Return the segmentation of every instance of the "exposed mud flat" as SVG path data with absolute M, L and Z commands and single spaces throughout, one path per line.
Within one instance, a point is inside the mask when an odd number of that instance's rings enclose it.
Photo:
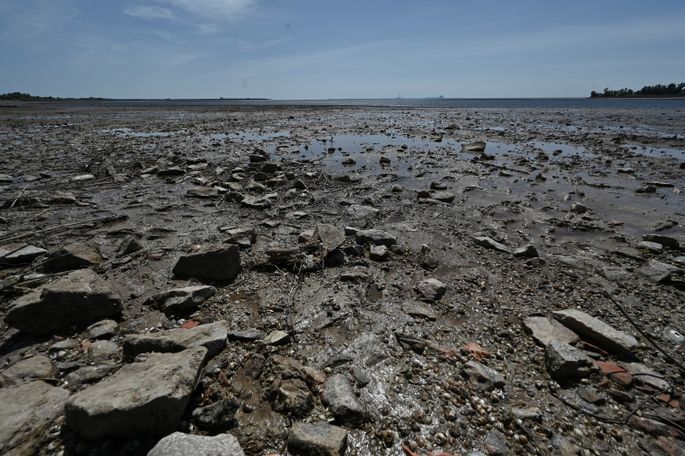
M 17 394 L 46 397 L 33 416 L 16 418 L 0 438 L 1 450 L 18 454 L 146 454 L 161 438 L 176 431 L 211 436 L 230 432 L 247 455 L 292 454 L 402 454 L 681 454 L 685 452 L 683 404 L 684 258 L 685 110 L 427 109 L 336 107 L 183 108 L 143 107 L 74 109 L 67 104 L 26 106 L 0 110 L 0 247 L 2 302 L 0 396 L 5 401 Z M 597 320 L 580 323 L 554 311 L 577 308 Z M 331 424 L 317 441 L 299 422 Z M 155 427 L 143 424 L 161 413 L 173 417 Z M 137 383 L 147 390 L 133 395 L 127 383 Z M 137 422 L 134 431 L 116 421 Z

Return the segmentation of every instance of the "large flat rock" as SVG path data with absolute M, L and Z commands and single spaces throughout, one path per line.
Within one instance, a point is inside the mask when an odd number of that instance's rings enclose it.
M 100 263 L 104 260 L 99 252 L 94 248 L 88 244 L 77 242 L 66 246 L 50 256 L 43 264 L 44 271 L 53 272 L 65 271 L 91 267 Z
M 150 353 L 144 360 L 123 366 L 115 374 L 76 394 L 68 402 L 65 408 L 67 424 L 80 435 L 85 438 L 94 439 L 112 436 L 153 435 L 164 435 L 176 430 L 192 394 L 196 387 L 207 351 L 204 347 L 196 347 L 177 353 Z
M 579 340 L 578 335 L 557 321 L 540 316 L 527 317 L 523 320 L 524 330 L 533 337 L 536 342 L 544 348 L 551 342 L 555 340 L 562 342 L 571 344 Z
M 236 437 L 230 434 L 221 434 L 213 437 L 187 434 L 179 432 L 175 432 L 160 440 L 147 454 L 147 456 L 244 456 L 244 453 Z
M 50 333 L 60 329 L 74 325 L 84 325 L 106 317 L 114 316 L 120 314 L 122 310 L 122 305 L 120 300 L 107 283 L 91 270 L 85 269 L 72 272 L 64 277 L 18 299 L 12 303 L 5 318 L 6 323 L 25 332 L 37 334 Z
M 217 354 L 225 346 L 228 333 L 228 327 L 226 321 L 219 321 L 209 324 L 201 325 L 189 329 L 179 328 L 148 334 L 129 335 L 124 340 L 123 346 L 124 358 L 131 359 L 139 354 L 147 352 L 178 352 L 195 347 L 203 347 L 207 349 L 207 357 L 210 358 Z
M 37 454 L 38 446 L 43 439 L 46 431 L 63 412 L 65 403 L 69 396 L 69 392 L 61 388 L 51 386 L 39 380 L 21 385 L 0 389 L 0 454 L 7 455 L 30 455 Z
M 194 278 L 203 282 L 207 281 L 212 282 L 229 282 L 235 279 L 241 270 L 239 247 L 235 245 L 229 246 L 206 246 L 197 252 L 181 256 L 174 267 L 172 272 L 175 277 L 183 279 L 189 279 Z
M 50 378 L 55 374 L 55 368 L 51 360 L 47 356 L 41 355 L 35 355 L 17 362 L 0 372 L 0 387 L 9 386 L 28 382 L 29 381 Z
M 619 354 L 626 355 L 630 354 L 639 344 L 636 338 L 611 326 L 596 318 L 576 309 L 568 309 L 560 311 L 553 312 L 554 317 L 558 320 L 565 326 L 569 328 L 581 336 L 593 341 L 606 350 Z

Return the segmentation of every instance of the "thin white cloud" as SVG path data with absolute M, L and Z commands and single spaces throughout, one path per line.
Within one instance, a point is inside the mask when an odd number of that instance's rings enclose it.
M 132 6 L 124 10 L 124 13 L 130 16 L 139 18 L 148 19 L 159 19 L 174 20 L 175 18 L 174 14 L 169 9 L 155 6 Z
M 254 6 L 257 0 L 159 0 L 173 7 L 181 9 L 188 13 L 201 17 L 213 20 L 222 20 L 231 19 L 247 14 Z

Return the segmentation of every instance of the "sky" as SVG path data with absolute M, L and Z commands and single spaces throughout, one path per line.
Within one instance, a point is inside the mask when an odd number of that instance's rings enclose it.
M 135 0 L 0 0 L 0 92 L 18 91 L 47 96 L 129 98 L 229 98 L 260 97 L 284 99 L 455 97 L 468 98 L 588 96 L 589 91 L 685 81 L 685 0 L 573 0 Z

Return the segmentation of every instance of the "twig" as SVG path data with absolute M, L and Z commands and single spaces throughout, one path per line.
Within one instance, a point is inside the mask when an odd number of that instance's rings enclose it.
M 9 208 L 10 209 L 12 209 L 21 197 L 28 187 L 28 185 L 26 185 L 18 194 L 16 198 L 13 201 Z

